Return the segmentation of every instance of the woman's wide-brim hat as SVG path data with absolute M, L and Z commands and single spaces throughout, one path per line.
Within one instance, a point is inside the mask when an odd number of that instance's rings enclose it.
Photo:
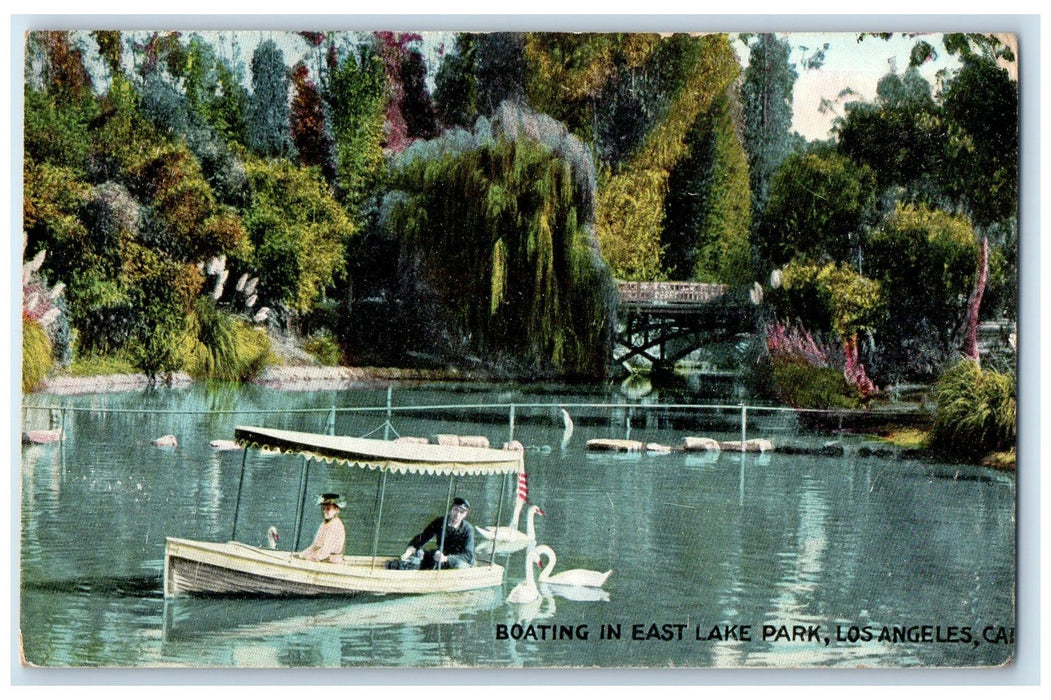
M 344 508 L 346 504 L 339 494 L 335 493 L 325 493 L 319 495 L 317 499 L 317 505 L 322 506 L 329 505 L 333 505 L 340 509 Z

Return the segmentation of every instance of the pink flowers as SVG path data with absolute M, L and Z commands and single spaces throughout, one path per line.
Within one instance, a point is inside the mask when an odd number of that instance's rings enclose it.
M 831 367 L 827 348 L 813 337 L 805 328 L 799 328 L 777 322 L 767 326 L 767 346 L 770 353 L 803 358 L 811 365 L 817 367 Z
M 767 347 L 770 354 L 788 358 L 798 358 L 817 368 L 838 368 L 839 363 L 834 361 L 832 354 L 824 343 L 817 339 L 804 328 L 775 322 L 767 326 Z M 843 375 L 850 386 L 856 387 L 863 398 L 867 398 L 879 391 L 869 378 L 859 356 L 856 334 L 843 342 Z

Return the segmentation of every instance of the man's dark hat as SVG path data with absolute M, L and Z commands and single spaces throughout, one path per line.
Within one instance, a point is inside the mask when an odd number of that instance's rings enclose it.
M 470 506 L 469 502 L 465 499 L 461 497 L 457 497 L 453 499 L 453 506 L 462 506 L 469 510 Z

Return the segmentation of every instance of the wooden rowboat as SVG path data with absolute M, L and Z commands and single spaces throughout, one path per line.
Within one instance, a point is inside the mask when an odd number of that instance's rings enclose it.
M 302 596 L 376 594 L 416 594 L 463 591 L 502 585 L 504 569 L 497 564 L 436 571 L 388 570 L 387 563 L 397 557 L 347 556 L 342 563 L 314 562 L 293 557 L 291 552 L 270 550 L 237 542 L 215 543 L 168 537 L 166 541 L 164 596 L 169 597 L 185 594 L 236 594 L 265 596 L 292 595 Z
M 237 427 L 234 440 L 245 449 L 234 513 L 233 531 L 228 542 L 209 542 L 173 537 L 166 537 L 164 564 L 164 592 L 165 598 L 189 594 L 283 595 L 300 596 L 378 594 L 420 594 L 457 592 L 501 586 L 505 569 L 494 562 L 493 551 L 486 562 L 484 544 L 476 549 L 476 566 L 462 569 L 422 570 L 389 570 L 386 565 L 396 557 L 376 553 L 386 478 L 388 472 L 450 476 L 447 501 L 451 501 L 455 479 L 470 476 L 504 476 L 500 507 L 510 477 L 524 471 L 523 452 L 475 447 L 407 443 L 251 427 Z M 314 562 L 294 557 L 292 553 L 252 546 L 236 541 L 237 520 L 249 449 L 300 454 L 305 457 L 296 521 L 297 537 L 301 526 L 307 486 L 306 469 L 310 461 L 381 471 L 377 497 L 380 507 L 375 526 L 372 554 L 346 555 L 341 563 Z

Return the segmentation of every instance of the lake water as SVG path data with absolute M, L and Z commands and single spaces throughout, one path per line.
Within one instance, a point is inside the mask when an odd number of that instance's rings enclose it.
M 792 455 L 598 454 L 584 451 L 588 438 L 628 438 L 671 445 L 690 434 L 739 439 L 739 412 L 666 408 L 684 402 L 683 394 L 648 394 L 637 408 L 593 406 L 629 401 L 614 389 L 590 391 L 577 387 L 420 386 L 393 390 L 393 405 L 464 406 L 392 413 L 390 435 L 483 434 L 497 446 L 512 436 L 525 445 L 530 499 L 546 512 L 535 521 L 539 540 L 558 551 L 558 568 L 614 569 L 602 595 L 546 591 L 538 603 L 522 608 L 503 601 L 509 590 L 526 576 L 524 552 L 499 559 L 508 568 L 503 589 L 449 595 L 307 599 L 163 598 L 161 580 L 165 536 L 229 540 L 243 452 L 213 450 L 210 440 L 232 439 L 234 426 L 242 424 L 325 432 L 330 408 L 384 407 L 386 388 L 291 393 L 248 386 L 77 396 L 30 395 L 25 406 L 65 406 L 65 443 L 25 447 L 22 454 L 20 623 L 25 661 L 43 667 L 893 667 L 999 666 L 1013 658 L 1015 615 L 1015 476 L 985 468 L 902 459 Z M 291 548 L 303 459 L 295 456 L 249 453 L 236 539 L 262 545 L 268 525 L 279 528 L 282 549 Z M 442 511 L 449 483 L 446 478 L 391 475 L 387 481 L 379 552 L 400 553 L 411 536 Z M 371 552 L 378 473 L 311 464 L 309 492 L 345 492 L 348 552 Z M 455 488 L 472 502 L 471 522 L 488 525 L 494 521 L 503 481 L 463 478 Z M 749 414 L 748 437 L 825 441 L 799 431 L 791 413 Z M 386 414 L 337 412 L 334 429 L 337 434 L 382 436 Z M 302 548 L 319 524 L 312 505 L 303 526 Z M 153 447 L 149 441 L 168 433 L 178 437 L 177 449 Z M 574 424 L 569 435 L 559 404 L 567 407 Z M 507 489 L 502 519 L 507 520 L 512 491 Z M 40 423 L 41 416 L 27 409 L 26 421 Z

